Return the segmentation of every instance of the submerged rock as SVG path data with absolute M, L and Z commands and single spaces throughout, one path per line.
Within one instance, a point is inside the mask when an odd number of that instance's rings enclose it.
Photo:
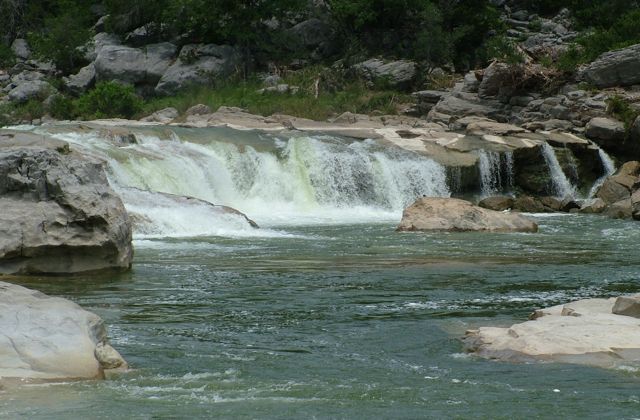
M 43 380 L 82 379 L 104 378 L 106 372 L 114 369 L 123 370 L 127 368 L 127 364 L 117 351 L 109 345 L 104 324 L 100 317 L 63 298 L 51 297 L 30 289 L 0 281 L 0 372 L 0 384 L 12 379 Z
M 0 135 L 0 219 L 0 274 L 60 274 L 107 269 L 129 269 L 132 259 L 131 226 L 122 201 L 109 186 L 102 162 L 71 150 L 67 143 L 42 136 L 21 132 L 2 131 Z
M 429 198 L 425 197 L 418 200 L 404 211 L 402 219 L 397 229 L 399 231 L 479 231 L 502 232 L 535 232 L 539 229 L 536 223 L 521 215 L 495 211 L 475 206 L 471 203 L 463 200 L 451 198 Z
M 468 350 L 484 358 L 515 362 L 542 361 L 553 361 L 579 363 L 608 367 L 612 367 L 621 362 L 640 362 L 640 321 L 637 317 L 639 295 L 606 299 L 587 299 L 536 311 L 530 317 L 530 321 L 513 325 L 508 328 L 484 327 L 474 330 L 467 331 L 464 342 Z

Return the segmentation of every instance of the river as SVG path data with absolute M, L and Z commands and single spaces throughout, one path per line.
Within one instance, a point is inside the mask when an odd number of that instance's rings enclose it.
M 155 222 L 134 233 L 135 257 L 132 272 L 115 275 L 17 279 L 20 284 L 70 299 L 105 318 L 112 342 L 134 369 L 107 380 L 28 385 L 0 391 L 0 417 L 58 419 L 185 418 L 634 418 L 640 411 L 640 366 L 624 365 L 612 370 L 558 363 L 514 364 L 479 359 L 465 353 L 460 339 L 467 329 L 490 325 L 504 326 L 523 321 L 532 310 L 582 298 L 640 292 L 640 261 L 637 249 L 640 233 L 637 223 L 583 215 L 532 215 L 541 226 L 538 234 L 398 233 L 394 230 L 406 201 L 419 194 L 448 195 L 441 168 L 433 162 L 377 149 L 374 144 L 296 139 L 273 139 L 268 151 L 249 145 L 248 134 L 240 134 L 242 147 L 232 141 L 212 146 L 204 140 L 162 144 L 193 150 L 188 157 L 162 145 L 155 136 L 136 146 L 118 149 L 92 138 L 89 149 L 111 159 L 110 179 L 114 188 L 134 193 L 125 202 L 130 209 L 153 213 Z M 165 192 L 185 194 L 239 207 L 263 227 L 258 230 L 239 225 L 226 230 L 214 216 L 179 213 L 179 209 L 158 210 L 154 200 L 144 203 L 132 187 L 153 189 L 154 185 Z M 257 168 L 256 175 L 239 182 L 230 168 Z M 403 178 L 384 175 L 412 164 L 421 170 Z M 250 160 L 229 151 L 224 159 L 209 160 L 225 148 L 252 155 Z M 267 182 L 266 174 L 283 173 L 284 185 Z M 363 183 L 352 188 L 342 182 L 347 174 Z M 308 154 L 294 166 L 292 148 Z M 303 167 L 311 174 L 292 179 Z M 61 133 L 79 143 L 88 139 Z M 275 150 L 281 150 L 278 160 L 268 157 Z M 301 180 L 310 180 L 300 196 Z

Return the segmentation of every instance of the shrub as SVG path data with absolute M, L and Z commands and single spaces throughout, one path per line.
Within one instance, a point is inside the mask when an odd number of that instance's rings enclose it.
M 47 110 L 51 116 L 57 119 L 65 120 L 69 120 L 74 119 L 77 115 L 75 111 L 75 107 L 73 101 L 69 98 L 65 96 L 61 95 L 55 95 L 51 100 L 48 105 Z
M 607 114 L 608 114 L 623 122 L 627 131 L 629 131 L 632 125 L 635 120 L 640 114 L 640 112 L 632 107 L 628 101 L 624 98 L 616 95 L 607 99 Z
M 505 36 L 495 36 L 488 41 L 485 45 L 486 55 L 488 59 L 496 59 L 511 64 L 520 64 L 525 61 L 525 57 L 518 49 L 516 45 Z
M 15 63 L 15 55 L 12 49 L 8 46 L 1 42 L 0 43 L 0 67 L 5 68 L 12 67 Z
M 112 81 L 98 83 L 94 89 L 82 95 L 76 102 L 76 108 L 80 116 L 85 119 L 102 118 L 131 118 L 142 110 L 143 103 L 141 98 L 136 94 L 134 88 L 131 86 Z

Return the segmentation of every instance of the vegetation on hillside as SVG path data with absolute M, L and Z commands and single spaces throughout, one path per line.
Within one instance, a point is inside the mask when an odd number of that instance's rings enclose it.
M 323 78 L 311 75 L 339 61 L 345 66 L 375 56 L 416 61 L 425 75 L 436 66 L 460 72 L 485 65 L 489 60 L 496 58 L 512 63 L 522 62 L 522 57 L 505 36 L 506 26 L 500 18 L 500 11 L 488 0 L 326 0 L 323 6 L 309 6 L 317 3 L 308 0 L 49 0 L 0 0 L 0 66 L 9 67 L 15 62 L 9 44 L 16 37 L 26 37 L 36 56 L 53 61 L 63 74 L 72 74 L 87 63 L 81 48 L 94 33 L 93 27 L 100 16 L 109 16 L 101 22 L 104 28 L 123 37 L 134 29 L 145 26 L 149 41 L 170 41 L 180 45 L 195 42 L 229 44 L 240 48 L 245 56 L 245 66 L 234 79 L 210 88 L 184 93 L 173 98 L 150 98 L 143 104 L 133 90 L 116 84 L 101 85 L 79 98 L 57 97 L 46 106 L 59 117 L 86 118 L 101 116 L 134 116 L 162 105 L 174 105 L 181 108 L 195 101 L 244 107 L 259 113 L 282 112 L 319 118 L 341 111 L 365 112 L 380 109 L 391 112 L 404 101 L 403 94 L 392 91 L 385 86 L 371 86 L 346 73 L 342 74 L 340 82 L 319 93 L 305 86 Z M 582 32 L 573 45 L 555 64 L 563 70 L 572 72 L 578 64 L 591 61 L 604 51 L 640 42 L 640 2 L 636 0 L 615 0 L 604 2 L 589 0 L 525 0 L 521 2 L 530 12 L 552 17 L 563 8 L 570 9 L 574 26 Z M 288 30 L 293 24 L 317 15 L 330 24 L 335 34 L 332 49 L 320 58 L 311 56 Z M 283 69 L 286 81 L 302 88 L 292 96 L 255 93 L 259 83 L 254 72 L 266 69 L 267 64 Z M 286 71 L 293 58 L 307 60 L 309 70 Z M 37 105 L 27 103 L 15 109 L 29 115 L 41 115 Z M 429 80 L 423 78 L 416 87 L 429 87 Z M 104 105 L 106 100 L 116 101 L 111 105 Z

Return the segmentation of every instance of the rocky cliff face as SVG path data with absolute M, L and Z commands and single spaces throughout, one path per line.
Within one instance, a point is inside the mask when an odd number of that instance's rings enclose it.
M 36 135 L 3 130 L 0 134 L 0 229 L 0 274 L 15 273 L 27 274 L 32 273 L 62 274 L 107 269 L 129 269 L 132 260 L 131 225 L 121 200 L 113 191 L 108 184 L 102 163 L 71 150 L 67 143 Z

